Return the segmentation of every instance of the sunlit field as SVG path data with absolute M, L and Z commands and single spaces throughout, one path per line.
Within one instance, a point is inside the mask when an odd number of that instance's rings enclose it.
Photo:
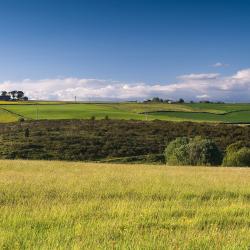
M 3 123 L 14 122 L 18 120 L 18 117 L 14 114 L 10 113 L 7 111 L 3 109 L 0 109 L 0 123 Z
M 250 169 L 244 168 L 174 167 L 147 165 L 121 165 L 89 163 L 50 162 L 44 161 L 0 161 L 0 249 L 7 249 L 250 249 Z
M 22 117 L 26 119 L 89 119 L 93 117 L 96 119 L 103 119 L 107 117 L 111 119 L 123 119 L 128 120 L 132 119 L 137 120 L 155 120 L 155 119 L 171 121 L 184 121 L 207 122 L 243 123 L 250 123 L 250 104 L 215 104 L 211 103 L 177 104 L 155 103 L 146 104 L 144 103 L 83 103 L 49 102 L 0 102 L 0 111 L 7 111 L 6 116 L 12 115 L 12 120 L 6 119 L 2 114 L 0 117 L 0 122 L 18 120 Z

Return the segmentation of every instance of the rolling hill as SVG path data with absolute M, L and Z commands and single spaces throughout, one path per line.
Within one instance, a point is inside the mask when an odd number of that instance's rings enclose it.
M 150 120 L 154 120 L 156 119 L 170 121 L 183 121 L 206 122 L 241 123 L 250 123 L 250 104 L 202 104 L 198 103 L 190 104 L 175 104 L 153 103 L 148 104 L 140 103 L 77 103 L 55 102 L 42 102 L 12 103 L 2 102 L 0 105 L 0 122 L 16 121 L 22 117 L 26 119 L 89 119 L 92 117 L 99 119 L 107 118 L 114 119 L 119 119 Z

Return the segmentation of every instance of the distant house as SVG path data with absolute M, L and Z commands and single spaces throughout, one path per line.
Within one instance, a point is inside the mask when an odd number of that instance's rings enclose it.
M 0 101 L 10 101 L 11 100 L 10 96 L 6 96 L 8 95 L 4 96 L 0 95 Z

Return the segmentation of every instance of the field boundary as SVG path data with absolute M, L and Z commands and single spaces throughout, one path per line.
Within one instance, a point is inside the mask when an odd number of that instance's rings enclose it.
M 19 117 L 22 118 L 29 119 L 31 119 L 24 116 L 13 111 L 11 111 L 2 107 L 0 107 L 0 109 L 6 112 Z
M 175 110 L 177 111 L 173 110 L 160 110 L 152 111 L 140 112 L 137 114 L 149 114 L 149 115 L 153 113 L 180 113 L 197 114 L 209 114 L 221 116 L 224 116 L 232 113 L 236 113 L 249 111 L 250 113 L 250 109 L 245 109 L 247 110 L 235 110 L 222 113 L 216 113 L 204 111 L 183 111 Z

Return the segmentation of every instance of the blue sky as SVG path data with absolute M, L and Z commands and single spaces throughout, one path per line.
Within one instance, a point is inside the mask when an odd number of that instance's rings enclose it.
M 46 98 L 49 87 L 55 90 L 48 98 L 55 99 L 71 99 L 76 93 L 83 99 L 89 98 L 96 99 L 144 99 L 157 94 L 167 98 L 177 98 L 186 93 L 185 89 L 189 86 L 195 86 L 191 93 L 187 93 L 187 99 L 206 98 L 214 98 L 229 101 L 245 101 L 249 100 L 250 80 L 249 74 L 250 31 L 250 1 L 212 1 L 159 1 L 136 0 L 132 1 L 109 1 L 45 0 L 41 1 L 15 0 L 1 0 L 0 8 L 0 89 L 22 88 L 35 98 L 39 97 L 38 84 L 41 88 L 42 98 Z M 196 91 L 199 85 L 203 86 L 202 91 Z M 99 88 L 104 89 L 104 93 L 97 93 Z M 244 79 L 238 79 L 238 75 L 244 75 Z M 219 84 L 221 90 L 214 93 Z M 235 84 L 235 75 L 238 80 Z M 78 93 L 85 90 L 84 94 Z M 130 88 L 129 93 L 125 92 Z

